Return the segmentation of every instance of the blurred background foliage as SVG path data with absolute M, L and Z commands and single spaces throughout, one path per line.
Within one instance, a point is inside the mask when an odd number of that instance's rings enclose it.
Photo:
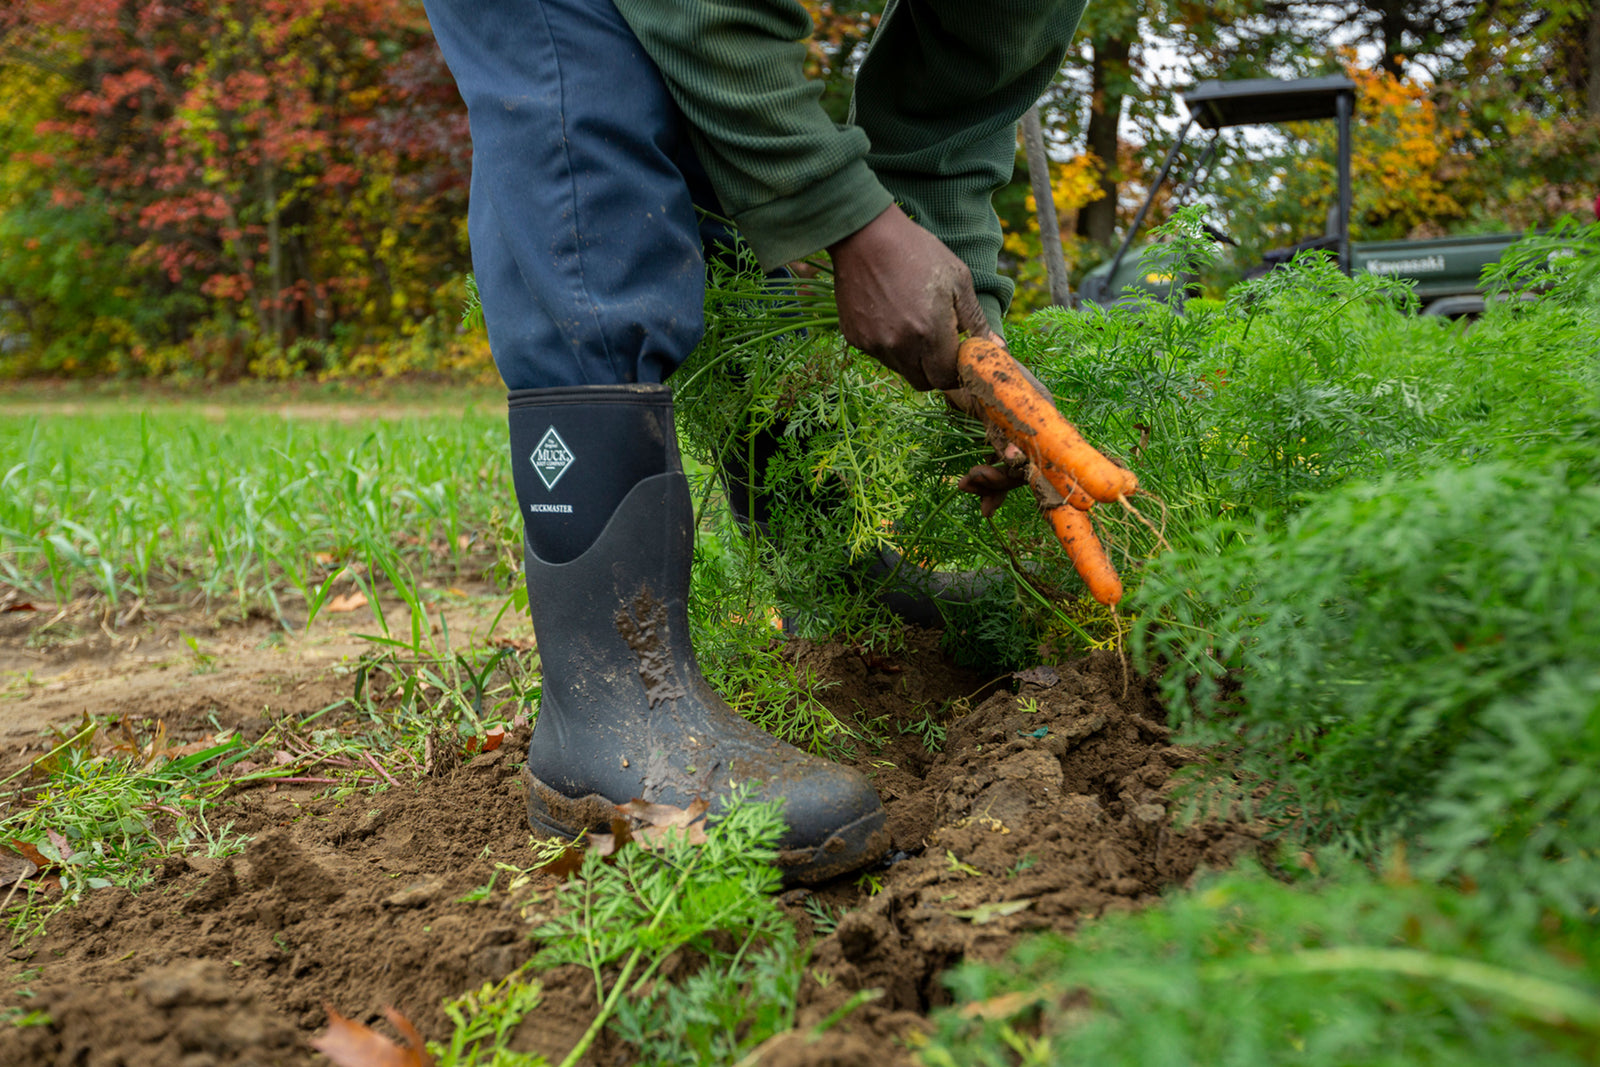
M 417 0 L 277 0 L 264 4 L 96 0 L 14 0 L 0 12 L 0 376 L 170 376 L 204 378 L 493 373 L 481 332 L 460 329 L 461 280 L 470 268 L 464 224 L 470 154 L 466 117 Z M 1361 86 L 1356 166 L 1356 240 L 1542 227 L 1567 214 L 1588 215 L 1600 177 L 1600 7 L 1576 0 L 1550 3 L 1368 0 L 1339 7 L 1288 0 L 1094 0 L 1075 48 L 1041 107 L 1067 261 L 1075 277 L 1102 261 L 1127 224 L 1182 114 L 1179 93 L 1198 79 L 1350 72 Z M 1208 217 L 1250 252 L 1319 234 L 1332 181 L 1330 129 L 1314 127 L 1231 138 L 1203 201 Z M 852 73 L 882 12 L 882 2 L 805 0 L 817 27 L 807 64 L 835 118 L 846 117 Z M 1016 178 L 997 196 L 1020 313 L 1049 302 L 1025 160 L 1019 151 Z M 1155 222 L 1179 207 L 1168 195 L 1156 204 Z

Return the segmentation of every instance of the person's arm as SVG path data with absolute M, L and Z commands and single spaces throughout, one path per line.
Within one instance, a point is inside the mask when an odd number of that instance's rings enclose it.
M 821 86 L 805 78 L 803 66 L 811 19 L 797 0 L 616 0 L 617 7 L 657 66 L 689 124 L 695 148 L 719 199 L 767 270 L 828 247 L 834 261 L 841 330 L 847 340 L 881 360 L 920 389 L 954 387 L 957 333 L 995 334 L 1012 289 L 995 269 L 1001 232 L 988 197 L 1012 172 L 1015 121 L 1050 81 L 1081 10 L 1082 0 L 1067 0 L 1064 16 L 1055 4 L 1010 0 L 1002 6 L 943 0 L 892 1 L 864 65 L 857 124 L 834 124 L 819 105 Z M 922 225 L 906 222 L 877 165 Z
M 720 201 L 767 271 L 810 255 L 859 231 L 893 204 L 893 198 L 866 163 L 867 137 L 860 128 L 834 123 L 820 105 L 821 85 L 805 77 L 806 40 L 813 33 L 809 14 L 796 0 L 616 0 L 616 5 L 658 68 L 689 124 L 692 141 Z
M 992 194 L 1012 178 L 1016 149 L 1016 123 L 1050 84 L 1063 59 L 1084 8 L 1084 0 L 989 0 L 892 0 L 856 80 L 852 119 L 871 139 L 866 163 L 911 216 L 928 228 L 968 265 L 985 314 L 997 333 L 1015 286 L 996 269 L 1003 234 L 992 204 Z

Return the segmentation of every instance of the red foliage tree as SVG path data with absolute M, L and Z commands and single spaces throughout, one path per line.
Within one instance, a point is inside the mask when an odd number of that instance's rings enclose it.
M 465 241 L 455 220 L 463 216 L 469 160 L 466 118 L 417 3 L 404 0 L 229 0 L 18 0 L 0 11 L 0 29 L 13 55 L 66 74 L 71 85 L 53 126 L 73 147 L 61 173 L 91 177 L 135 263 L 158 273 L 182 310 L 171 325 L 178 336 L 206 317 L 233 318 L 279 348 L 305 337 L 327 340 L 336 327 L 403 329 L 433 312 L 438 285 L 465 270 Z M 56 190 L 57 201 L 67 204 L 85 194 L 80 177 Z

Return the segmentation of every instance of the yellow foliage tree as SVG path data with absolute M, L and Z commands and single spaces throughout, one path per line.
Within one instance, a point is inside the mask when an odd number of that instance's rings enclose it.
M 1465 213 L 1450 191 L 1450 137 L 1429 87 L 1380 69 L 1361 69 L 1346 55 L 1346 72 L 1357 85 L 1357 105 L 1353 135 L 1352 179 L 1354 190 L 1352 237 L 1357 240 L 1393 239 L 1442 233 L 1444 222 Z M 1331 122 L 1307 122 L 1284 126 L 1284 141 L 1280 150 L 1264 149 L 1259 139 L 1251 138 L 1224 163 L 1211 187 L 1227 214 L 1229 232 L 1244 247 L 1243 260 L 1263 248 L 1301 241 L 1325 231 L 1327 214 L 1336 197 L 1336 126 Z
M 1100 185 L 1105 166 L 1089 152 L 1065 161 L 1051 161 L 1052 194 L 1068 269 L 1072 272 L 1088 245 L 1075 234 L 1077 214 L 1082 207 L 1105 196 Z M 1020 314 L 1048 305 L 1050 298 L 1037 215 L 1037 203 L 1031 191 L 1025 198 L 1025 225 L 1019 228 L 1004 218 L 1004 254 L 1012 260 L 1008 265 L 1017 284 L 1012 306 L 1013 313 Z

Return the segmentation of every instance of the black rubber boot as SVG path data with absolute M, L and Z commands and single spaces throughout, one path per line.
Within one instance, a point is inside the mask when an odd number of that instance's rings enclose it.
M 704 680 L 690 644 L 686 604 L 693 545 L 693 507 L 677 453 L 670 390 L 664 386 L 603 386 L 511 392 L 509 399 L 514 480 L 526 527 L 526 568 L 532 617 L 543 670 L 543 690 L 528 761 L 529 817 L 534 829 L 569 838 L 584 828 L 608 829 L 615 805 L 636 798 L 684 807 L 697 797 L 709 801 L 714 818 L 734 784 L 752 783 L 762 798 L 782 797 L 787 830 L 778 860 L 787 882 L 815 882 L 866 865 L 887 851 L 884 809 L 870 784 L 861 775 L 780 742 L 735 713 Z

